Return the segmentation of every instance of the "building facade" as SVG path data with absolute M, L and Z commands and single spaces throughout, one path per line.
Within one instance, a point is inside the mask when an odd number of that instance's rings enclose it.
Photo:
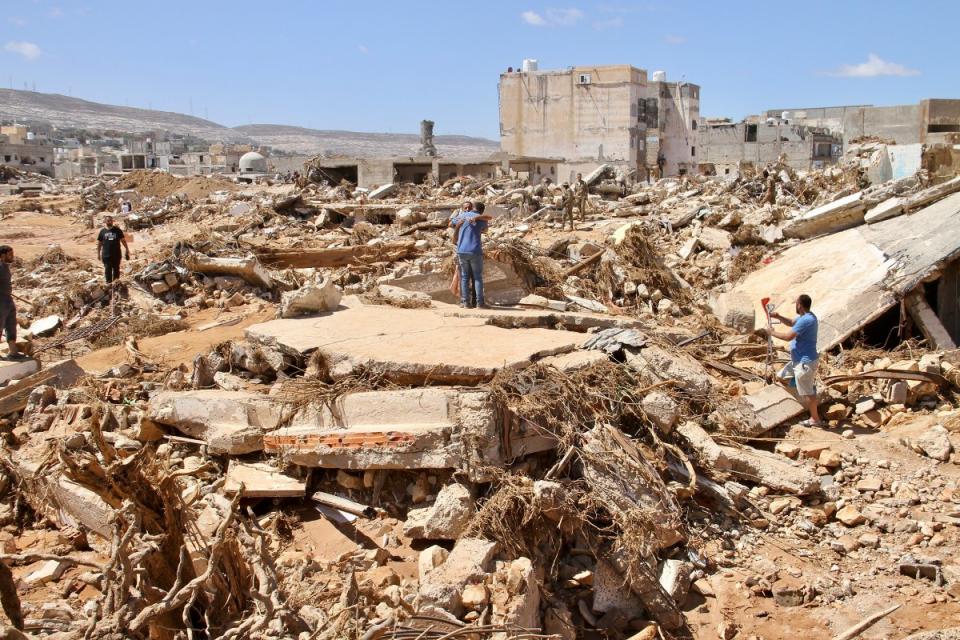
M 825 128 L 796 124 L 778 117 L 761 118 L 753 117 L 736 123 L 725 120 L 709 120 L 700 126 L 699 173 L 714 175 L 736 175 L 740 163 L 749 163 L 758 168 L 782 160 L 795 170 L 807 170 L 819 168 L 836 162 L 841 152 L 842 139 Z
M 9 166 L 19 170 L 43 174 L 52 176 L 55 153 L 53 145 L 45 140 L 34 136 L 24 125 L 14 125 L 10 126 L 0 126 L 0 165 Z
M 499 97 L 501 151 L 516 157 L 552 158 L 558 160 L 558 181 L 570 181 L 577 172 L 587 173 L 603 163 L 611 164 L 639 179 L 661 167 L 665 176 L 693 171 L 696 163 L 690 161 L 696 152 L 696 123 L 699 118 L 699 87 L 688 83 L 667 83 L 660 72 L 656 81 L 648 81 L 647 71 L 628 65 L 570 67 L 565 70 L 540 71 L 533 69 L 507 72 L 500 75 Z

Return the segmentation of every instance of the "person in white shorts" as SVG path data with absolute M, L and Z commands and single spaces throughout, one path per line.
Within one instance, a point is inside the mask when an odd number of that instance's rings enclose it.
M 789 319 L 777 313 L 770 314 L 791 329 L 787 331 L 772 331 L 773 337 L 789 342 L 791 361 L 779 372 L 778 377 L 782 380 L 794 379 L 798 394 L 811 415 L 803 424 L 810 426 L 818 426 L 823 424 L 818 412 L 816 377 L 819 360 L 819 354 L 817 350 L 818 318 L 811 312 L 812 301 L 809 295 L 803 294 L 796 299 L 796 318 Z

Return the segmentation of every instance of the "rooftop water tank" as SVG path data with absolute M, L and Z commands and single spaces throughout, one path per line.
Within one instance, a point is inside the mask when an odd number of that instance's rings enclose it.
M 652 77 L 653 82 L 666 82 L 667 80 L 666 71 L 658 70 L 653 72 Z
M 536 72 L 538 69 L 538 61 L 535 59 L 524 59 L 522 63 L 522 72 L 527 73 Z

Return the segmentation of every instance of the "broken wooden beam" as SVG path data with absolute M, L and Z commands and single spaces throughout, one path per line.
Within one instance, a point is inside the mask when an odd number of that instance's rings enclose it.
M 375 245 L 361 245 L 327 248 L 304 248 L 293 250 L 261 250 L 258 255 L 267 264 L 288 268 L 335 268 L 360 264 L 368 264 L 378 262 L 393 262 L 416 255 L 415 240 L 403 240 Z
M 904 305 L 932 349 L 937 350 L 948 350 L 957 348 L 957 346 L 937 315 L 927 302 L 921 291 L 914 291 L 904 299 Z

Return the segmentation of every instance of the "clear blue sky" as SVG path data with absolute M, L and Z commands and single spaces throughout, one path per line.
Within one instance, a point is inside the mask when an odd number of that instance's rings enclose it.
M 266 123 L 364 131 L 415 132 L 424 117 L 437 121 L 436 132 L 498 137 L 497 74 L 527 57 L 539 59 L 541 69 L 586 64 L 627 63 L 702 85 L 701 115 L 739 118 L 769 108 L 856 104 L 909 104 L 926 97 L 960 97 L 960 45 L 951 32 L 960 21 L 959 0 L 923 0 L 916 2 L 842 0 L 794 2 L 698 2 L 678 0 L 600 2 L 548 1 L 403 2 L 243 0 L 223 1 L 4 0 L 0 20 L 0 84 L 71 95 L 100 102 L 187 112 L 227 125 Z

